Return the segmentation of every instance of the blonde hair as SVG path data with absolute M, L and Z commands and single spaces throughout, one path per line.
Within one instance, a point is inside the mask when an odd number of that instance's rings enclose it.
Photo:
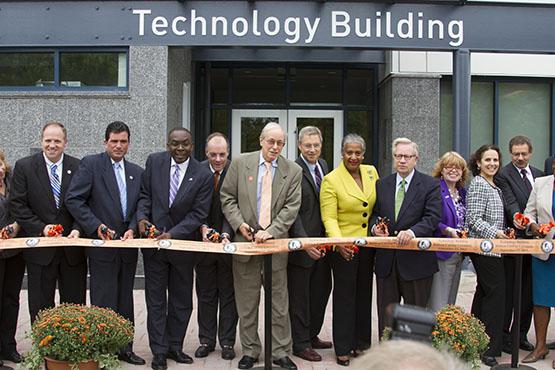
M 391 340 L 382 342 L 378 346 L 373 346 L 369 352 L 362 356 L 353 360 L 353 370 L 470 370 L 470 367 L 451 354 L 447 352 L 437 350 L 429 344 L 407 340 Z
M 413 149 L 414 153 L 418 158 L 418 146 L 416 143 L 405 137 L 399 137 L 401 138 L 397 138 L 393 141 L 391 151 L 392 149 L 392 154 L 394 157 L 396 148 L 399 144 L 410 144 Z
M 11 171 L 11 167 L 8 163 L 5 157 L 4 151 L 0 150 L 0 162 L 4 165 L 5 169 L 5 172 L 9 172 Z
M 469 171 L 465 159 L 458 153 L 454 151 L 449 151 L 442 155 L 442 156 L 435 164 L 432 173 L 432 177 L 440 178 L 442 170 L 446 167 L 457 167 L 462 169 L 462 174 L 461 178 L 458 183 L 459 187 L 464 187 L 465 183 L 468 178 Z

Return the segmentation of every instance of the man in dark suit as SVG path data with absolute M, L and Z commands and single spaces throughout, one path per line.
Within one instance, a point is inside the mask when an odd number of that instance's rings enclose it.
M 394 140 L 392 147 L 395 173 L 379 180 L 376 185 L 377 197 L 370 223 L 373 224 L 372 233 L 377 236 L 396 236 L 399 246 L 407 245 L 414 237 L 432 236 L 442 216 L 442 205 L 440 188 L 437 180 L 414 169 L 418 159 L 418 145 L 407 138 L 399 138 Z M 377 279 L 377 297 L 379 328 L 380 336 L 387 324 L 386 320 L 387 314 L 386 309 L 389 304 L 398 303 L 403 297 L 403 303 L 426 307 L 430 295 L 433 276 L 438 269 L 435 253 L 418 251 L 377 249 L 375 259 L 375 272 Z M 379 216 L 390 218 L 389 235 L 375 225 Z
M 285 143 L 285 133 L 279 124 L 270 122 L 263 129 L 259 138 L 261 150 L 245 154 L 232 161 L 221 189 L 222 211 L 235 233 L 235 241 L 251 241 L 262 243 L 271 238 L 287 238 L 289 229 L 297 217 L 301 201 L 301 184 L 302 170 L 298 165 L 280 155 Z M 248 369 L 253 367 L 262 349 L 258 331 L 258 314 L 263 267 L 263 256 L 244 256 L 234 255 L 233 260 L 233 273 L 237 307 L 239 318 L 239 331 L 243 354 L 238 364 L 239 369 Z M 287 253 L 273 254 L 272 263 L 272 354 L 274 363 L 285 369 L 296 370 L 296 366 L 288 356 L 291 351 L 291 335 L 288 308 L 287 275 Z
M 555 156 L 550 156 L 546 158 L 544 162 L 544 169 L 543 176 L 545 176 L 553 174 L 552 166 L 555 159 Z M 555 344 L 553 348 L 550 347 L 550 349 L 555 349 Z
M 331 272 L 328 259 L 315 248 L 290 253 L 288 263 L 289 311 L 290 315 L 293 345 L 293 354 L 307 361 L 321 361 L 321 357 L 313 348 L 331 348 L 331 342 L 321 341 L 318 337 L 324 319 L 325 311 L 331 289 Z M 328 172 L 328 167 L 326 161 L 320 158 L 322 146 L 322 136 L 320 130 L 313 126 L 306 126 L 299 131 L 298 138 L 298 147 L 301 154 L 295 161 L 302 169 L 303 173 L 301 186 L 302 198 L 299 213 L 289 232 L 290 237 L 296 238 L 311 237 L 325 237 L 325 230 L 321 218 L 319 200 L 320 187 L 322 179 Z
M 227 360 L 231 360 L 235 357 L 234 346 L 236 338 L 236 330 L 238 318 L 235 302 L 232 267 L 232 259 L 230 255 L 214 253 L 204 253 L 199 255 L 199 259 L 196 269 L 196 289 L 198 304 L 197 315 L 200 345 L 195 353 L 195 357 L 200 358 L 208 356 L 210 352 L 214 351 L 217 334 L 222 349 L 221 358 Z M 210 212 L 207 222 L 201 226 L 202 241 L 209 242 L 208 233 L 211 228 L 223 234 L 224 242 L 229 242 L 233 233 L 221 210 L 220 188 L 229 167 L 229 144 L 227 139 L 223 134 L 216 132 L 207 137 L 205 151 L 207 160 L 200 164 L 209 169 L 213 177 L 214 190 Z M 219 308 L 219 321 L 218 318 L 218 306 Z
M 499 171 L 494 180 L 503 193 L 507 225 L 513 225 L 514 214 L 524 211 L 536 177 L 543 176 L 542 171 L 528 164 L 532 155 L 532 145 L 530 139 L 525 136 L 519 135 L 512 138 L 509 142 L 509 150 L 511 154 L 511 162 Z M 522 350 L 531 351 L 535 348 L 526 338 L 531 325 L 533 309 L 532 294 L 531 255 L 522 255 L 522 285 L 519 346 Z M 503 260 L 505 270 L 506 288 L 505 312 L 503 329 L 504 333 L 504 340 L 503 351 L 510 353 L 512 348 L 511 327 L 513 312 L 513 303 L 515 263 L 515 256 L 506 255 Z M 524 232 L 517 229 L 517 237 L 525 237 Z
M 167 151 L 149 155 L 142 178 L 140 196 L 137 208 L 137 216 L 140 234 L 144 236 L 148 223 L 153 225 L 162 233 L 157 239 L 197 240 L 199 227 L 205 222 L 209 212 L 212 193 L 212 177 L 209 171 L 191 156 L 193 145 L 191 133 L 186 128 L 175 128 L 168 134 Z M 147 307 L 147 329 L 150 347 L 153 354 L 152 368 L 156 370 L 165 370 L 167 366 L 166 357 L 180 363 L 190 364 L 194 360 L 182 351 L 184 340 L 192 309 L 193 270 L 195 262 L 195 254 L 191 252 L 149 249 L 143 249 L 145 272 L 145 295 Z
M 77 172 L 74 176 L 66 195 L 66 205 L 69 210 L 83 231 L 85 237 L 102 239 L 121 238 L 122 242 L 131 243 L 137 227 L 136 216 L 136 206 L 140 189 L 140 177 L 143 171 L 141 167 L 128 161 L 124 157 L 128 150 L 130 137 L 129 127 L 121 121 L 115 121 L 108 125 L 105 132 L 105 152 L 83 158 Z M 102 307 L 109 307 L 129 320 L 134 322 L 133 288 L 138 252 L 133 248 L 98 248 L 87 248 L 86 253 L 89 259 L 90 285 L 90 299 L 92 304 Z M 132 342 L 119 353 L 120 360 L 137 365 L 142 365 L 146 362 L 132 351 Z
M 18 160 L 14 168 L 10 198 L 10 212 L 21 227 L 20 236 L 30 237 L 47 236 L 54 225 L 61 224 L 64 230 L 62 235 L 71 238 L 79 237 L 80 234 L 72 216 L 66 207 L 64 198 L 72 178 L 76 174 L 80 160 L 63 153 L 68 141 L 66 129 L 60 122 L 49 122 L 43 127 L 41 140 L 42 152 Z M 40 310 L 54 306 L 56 283 L 59 287 L 60 301 L 85 304 L 87 266 L 83 247 L 64 247 L 62 248 L 41 248 L 33 250 L 24 249 L 23 256 L 26 262 L 28 275 L 28 301 L 32 323 Z

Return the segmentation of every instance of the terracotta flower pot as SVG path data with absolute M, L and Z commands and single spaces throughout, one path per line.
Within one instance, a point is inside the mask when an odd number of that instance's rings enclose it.
M 47 364 L 47 370 L 71 370 L 71 367 L 67 361 L 62 361 L 56 360 L 45 356 L 46 366 Z M 95 361 L 91 360 L 86 362 L 81 362 L 78 366 L 80 370 L 99 370 L 99 364 Z

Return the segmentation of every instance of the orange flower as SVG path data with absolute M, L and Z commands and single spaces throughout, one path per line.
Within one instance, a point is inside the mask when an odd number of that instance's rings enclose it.
M 87 341 L 87 338 L 84 334 L 81 339 L 81 341 L 84 345 Z
M 54 337 L 52 335 L 48 335 L 42 339 L 39 343 L 39 347 L 42 347 L 47 345 L 51 342 Z

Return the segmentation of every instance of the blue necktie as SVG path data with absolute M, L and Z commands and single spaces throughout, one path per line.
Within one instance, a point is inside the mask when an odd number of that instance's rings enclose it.
M 169 204 L 169 206 L 171 206 L 175 198 L 179 188 L 179 178 L 180 176 L 179 171 L 179 167 L 176 163 L 174 166 L 175 166 L 174 172 L 170 180 Z
M 60 179 L 57 173 L 57 168 L 59 167 L 55 164 L 50 165 L 50 179 L 52 191 L 53 193 L 56 206 L 59 210 L 60 204 L 61 188 L 61 184 Z
M 117 163 L 114 163 L 114 170 L 116 177 L 117 182 L 119 191 L 121 206 L 122 213 L 124 218 L 125 219 L 127 212 L 126 185 L 122 176 L 121 171 L 121 165 L 119 162 L 115 162 Z

